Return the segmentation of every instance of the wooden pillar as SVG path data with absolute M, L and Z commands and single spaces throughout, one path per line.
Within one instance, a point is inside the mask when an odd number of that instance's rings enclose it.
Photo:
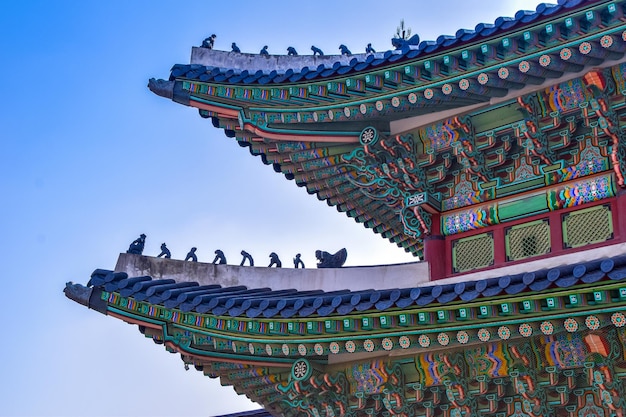
M 441 235 L 432 235 L 424 237 L 424 260 L 429 263 L 430 275 L 430 281 L 441 279 L 445 277 L 447 272 L 450 268 L 451 259 L 447 255 L 445 243 L 445 237 Z
M 549 212 L 550 243 L 551 247 L 550 254 L 557 254 L 564 251 L 563 244 L 563 230 L 561 217 L 563 213 L 559 209 L 558 211 Z
M 614 231 L 615 236 L 615 240 L 622 242 L 626 240 L 626 189 L 619 189 L 617 193 L 617 199 L 615 207 L 613 211 Z

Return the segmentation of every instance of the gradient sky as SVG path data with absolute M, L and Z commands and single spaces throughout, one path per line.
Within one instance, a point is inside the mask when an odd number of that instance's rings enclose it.
M 266 43 L 271 54 L 284 54 L 288 45 L 307 55 L 313 43 L 327 54 L 337 54 L 339 44 L 346 44 L 355 53 L 361 53 L 369 41 L 377 51 L 386 51 L 401 19 L 424 41 L 484 22 L 491 23 L 499 16 L 513 16 L 518 9 L 535 9 L 537 1 L 482 0 L 396 1 L 347 0 L 287 1 L 60 1 L 4 0 L 0 5 L 0 70 L 3 96 L 0 106 L 0 253 L 2 257 L 0 303 L 3 327 L 0 349 L 0 416 L 212 416 L 260 407 L 193 369 L 185 372 L 180 357 L 142 337 L 137 328 L 90 310 L 65 298 L 62 291 L 67 280 L 86 284 L 94 268 L 113 269 L 117 258 L 140 233 L 148 235 L 144 255 L 157 255 L 160 244 L 166 241 L 175 258 L 183 258 L 191 246 L 197 246 L 199 261 L 212 261 L 215 249 L 222 248 L 229 262 L 238 265 L 242 248 L 251 253 L 258 265 L 269 264 L 269 252 L 277 252 L 286 267 L 298 251 L 307 267 L 314 267 L 316 249 L 334 252 L 344 247 L 348 250 L 347 266 L 415 261 L 411 255 L 299 188 L 239 146 L 191 109 L 152 94 L 146 87 L 149 77 L 167 79 L 172 64 L 189 62 L 190 49 L 212 33 L 217 34 L 215 49 L 229 50 L 234 40 L 244 52 L 257 53 Z

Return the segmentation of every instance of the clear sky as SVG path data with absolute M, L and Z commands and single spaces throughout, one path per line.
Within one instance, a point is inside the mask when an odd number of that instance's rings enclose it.
M 154 256 L 165 241 L 175 258 L 183 258 L 191 246 L 197 246 L 199 261 L 212 261 L 215 249 L 222 249 L 230 263 L 239 263 L 242 248 L 251 253 L 258 265 L 269 263 L 269 252 L 277 252 L 287 267 L 298 251 L 307 267 L 314 267 L 316 248 L 333 252 L 345 247 L 348 251 L 347 265 L 386 264 L 416 260 L 412 256 L 299 188 L 239 146 L 191 109 L 152 94 L 146 87 L 149 77 L 167 79 L 172 64 L 189 62 L 190 50 L 213 32 L 217 35 L 215 49 L 229 50 L 233 41 L 245 52 L 257 53 L 266 44 L 271 54 L 284 54 L 289 45 L 306 55 L 314 44 L 327 54 L 336 54 L 341 43 L 360 53 L 370 41 L 377 52 L 391 49 L 390 40 L 401 20 L 424 40 L 447 34 L 526 9 L 534 10 L 538 1 L 480 0 L 398 0 L 391 2 L 366 0 L 266 1 L 51 1 L 5 0 L 0 3 L 0 67 L 2 100 L 0 106 L 0 224 L 2 341 L 0 345 L 0 416 L 212 416 L 259 407 L 196 370 L 185 371 L 180 357 L 142 337 L 135 327 L 89 310 L 65 298 L 62 291 L 67 280 L 85 284 L 95 268 L 113 269 L 117 258 L 141 232 L 147 235 L 145 254 Z

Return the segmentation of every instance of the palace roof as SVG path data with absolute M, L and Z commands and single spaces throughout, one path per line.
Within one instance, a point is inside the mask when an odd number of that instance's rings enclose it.
M 626 31 L 624 1 L 570 0 L 553 5 L 540 4 L 534 12 L 520 11 L 512 18 L 499 18 L 494 22 L 414 45 L 407 41 L 401 48 L 380 53 L 334 56 L 268 56 L 194 48 L 190 65 L 174 65 L 168 80 L 151 80 L 149 86 L 153 92 L 194 108 L 238 143 L 311 194 L 416 256 L 422 256 L 424 236 L 440 226 L 434 218 L 470 205 L 492 202 L 522 190 L 545 188 L 582 176 L 612 171 L 607 149 L 624 114 L 624 87 Z M 576 168 L 583 154 L 593 152 L 597 165 L 592 171 Z M 620 186 L 624 182 L 620 170 L 613 165 Z M 592 134 L 595 140 L 587 145 L 583 139 Z
M 106 293 L 117 293 L 122 297 L 131 298 L 140 303 L 153 304 L 182 313 L 194 313 L 251 319 L 282 319 L 316 317 L 329 317 L 335 315 L 360 314 L 369 310 L 380 312 L 391 310 L 439 306 L 443 304 L 476 301 L 490 297 L 518 295 L 546 290 L 567 289 L 574 286 L 594 284 L 599 281 L 613 280 L 618 281 L 626 278 L 626 256 L 617 257 L 586 262 L 474 281 L 381 290 L 341 290 L 329 292 L 324 290 L 300 291 L 293 289 L 249 288 L 242 286 L 201 285 L 196 282 L 177 282 L 172 279 L 153 279 L 149 276 L 128 277 L 127 273 L 97 269 L 91 276 L 89 286 L 101 287 Z
M 461 46 L 465 46 L 470 42 L 484 41 L 530 25 L 564 14 L 588 4 L 598 3 L 598 0 L 559 0 L 558 4 L 540 3 L 535 11 L 519 10 L 514 17 L 499 17 L 492 23 L 480 23 L 473 29 L 459 29 L 453 36 L 441 35 L 434 41 L 425 40 L 414 45 L 407 44 L 400 48 L 379 53 L 357 54 L 347 56 L 331 56 L 327 58 L 318 57 L 319 61 L 328 61 L 315 66 L 301 64 L 315 61 L 303 56 L 288 58 L 293 66 L 269 70 L 261 68 L 268 66 L 260 64 L 255 68 L 249 61 L 243 66 L 231 64 L 233 68 L 214 65 L 186 64 L 176 64 L 172 69 L 170 80 L 181 78 L 206 82 L 214 81 L 226 84 L 268 84 L 291 83 L 303 80 L 310 80 L 328 78 L 339 75 L 344 75 L 397 64 L 412 59 L 443 52 Z M 235 62 L 230 54 L 231 62 Z
M 388 411 L 417 407 L 427 415 L 435 409 L 463 408 L 500 410 L 528 399 L 538 411 L 533 415 L 542 415 L 551 410 L 585 406 L 586 393 L 603 380 L 612 388 L 614 379 L 626 377 L 621 347 L 626 341 L 624 307 L 626 300 L 626 256 L 620 256 L 529 272 L 524 275 L 460 283 L 450 286 L 427 286 L 404 290 L 345 292 L 309 294 L 258 289 L 214 286 L 200 290 L 200 285 L 166 279 L 154 280 L 148 276 L 129 278 L 125 273 L 102 270 L 93 273 L 88 287 L 68 283 L 65 293 L 70 298 L 97 311 L 138 326 L 141 333 L 173 353 L 180 353 L 184 362 L 211 377 L 219 377 L 223 385 L 233 385 L 236 391 L 263 405 L 273 415 L 316 415 L 315 409 L 327 411 L 318 415 L 359 415 L 359 409 L 380 417 Z M 194 300 L 192 289 L 206 292 L 195 307 L 182 309 L 178 297 Z M 388 404 L 368 402 L 382 397 L 384 387 L 394 393 Z M 438 392 L 451 384 L 461 391 L 453 396 L 439 396 Z M 267 313 L 282 301 L 283 308 L 268 314 L 248 314 L 256 306 Z M 611 397 L 602 398 L 605 407 L 620 401 L 614 391 Z M 604 379 L 583 377 L 597 368 Z M 500 366 L 483 368 L 477 357 Z M 446 369 L 451 363 L 459 368 L 450 375 Z M 566 393 L 557 401 L 553 398 L 559 393 Z M 524 386 L 518 386 L 517 378 L 522 378 Z M 330 393 L 333 401 L 327 404 Z
M 405 42 L 397 51 L 349 56 L 266 56 L 193 48 L 191 65 L 175 65 L 168 80 L 150 80 L 151 91 L 199 110 L 201 116 L 295 183 L 416 256 L 421 256 L 425 238 L 433 231 L 428 261 L 369 270 L 362 268 L 318 268 L 310 282 L 294 289 L 286 278 L 312 277 L 313 271 L 213 265 L 159 258 L 156 262 L 136 254 L 121 254 L 138 262 L 124 269 L 94 271 L 87 286 L 67 283 L 65 296 L 94 310 L 138 326 L 139 331 L 198 370 L 264 406 L 271 415 L 322 417 L 347 416 L 493 416 L 623 415 L 626 372 L 626 261 L 622 212 L 626 202 L 618 192 L 626 172 L 626 60 L 626 1 L 568 0 L 505 18 L 429 42 Z M 443 271 L 439 257 L 463 258 L 451 249 L 458 242 L 465 244 L 467 257 L 478 257 L 477 237 L 483 239 L 487 262 Z M 509 256 L 503 246 L 513 247 L 508 230 L 521 231 L 521 254 Z M 592 236 L 571 236 L 584 228 L 600 230 Z M 379 281 L 373 290 L 365 279 L 355 284 L 354 275 Z M 540 236 L 548 248 L 539 252 Z

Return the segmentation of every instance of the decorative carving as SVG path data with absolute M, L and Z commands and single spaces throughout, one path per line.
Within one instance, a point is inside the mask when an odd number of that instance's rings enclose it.
M 85 306 L 89 306 L 89 300 L 92 292 L 92 288 L 86 287 L 80 284 L 76 284 L 70 281 L 66 283 L 66 287 L 64 288 L 64 292 L 67 297 Z
M 382 201 L 387 205 L 400 211 L 400 220 L 403 226 L 405 234 L 412 237 L 418 237 L 429 233 L 431 224 L 431 215 L 414 203 L 416 195 L 423 191 L 432 191 L 433 187 L 426 177 L 426 173 L 414 160 L 417 151 L 411 135 L 388 138 L 382 137 L 375 128 L 370 126 L 362 130 L 360 137 L 361 146 L 344 158 L 348 168 L 355 169 L 356 178 L 347 178 L 350 182 L 360 188 L 361 192 L 372 199 Z
M 520 146 L 526 150 L 526 155 L 539 159 L 543 165 L 550 165 L 554 164 L 556 160 L 556 156 L 548 143 L 548 136 L 541 131 L 538 117 L 541 113 L 538 107 L 537 98 L 535 94 L 527 97 L 518 97 L 517 101 L 520 106 L 520 111 L 524 118 L 515 128 L 515 133 L 518 139 Z
M 190 260 L 193 262 L 197 262 L 197 258 L 196 253 L 195 255 L 197 248 L 193 246 L 186 256 L 184 260 L 186 261 Z
M 303 262 L 301 259 L 301 255 L 302 254 L 298 253 L 293 260 L 294 262 L 294 268 L 298 269 L 300 267 L 304 269 L 305 267 L 304 263 Z
M 347 256 L 347 249 L 343 248 L 334 254 L 330 254 L 329 252 L 318 250 L 315 253 L 315 255 L 318 260 L 317 267 L 320 268 L 337 268 L 341 267 L 345 263 Z
M 133 254 L 142 255 L 144 248 L 146 236 L 145 234 L 141 234 L 139 238 L 133 241 L 129 247 L 127 253 Z
M 391 39 L 391 43 L 394 48 L 398 50 L 399 49 L 408 48 L 412 46 L 418 46 L 420 41 L 420 37 L 416 34 L 414 35 L 408 39 L 404 39 L 399 37 L 395 37 Z
M 154 93 L 160 96 L 165 98 L 172 99 L 173 97 L 173 93 L 175 81 L 170 81 L 161 79 L 149 78 L 148 88 Z
M 213 34 L 207 38 L 204 39 L 202 43 L 201 47 L 209 49 L 213 49 L 216 36 L 217 35 Z
M 349 56 L 352 55 L 351 51 L 345 45 L 341 44 L 339 47 L 339 48 L 341 55 L 345 55 Z
M 311 49 L 313 52 L 313 56 L 317 55 L 321 56 L 325 56 L 324 55 L 323 51 L 319 48 L 313 45 L 312 44 Z
M 212 263 L 215 264 L 226 264 L 227 262 L 224 254 L 223 251 L 219 250 L 215 250 L 215 255 L 216 255 Z
M 242 249 L 241 254 L 243 257 L 242 262 L 241 260 L 240 266 L 244 266 L 244 265 L 247 259 L 250 265 L 250 266 L 254 266 L 254 261 L 252 257 L 249 253 Z
M 161 252 L 156 256 L 159 257 L 163 256 L 167 259 L 171 258 L 171 253 L 167 247 L 166 248 L 166 243 L 162 243 L 161 248 Z
M 268 267 L 277 266 L 275 267 L 280 268 L 282 267 L 282 263 L 276 253 L 272 252 L 269 256 L 270 258 L 270 265 L 269 263 Z

